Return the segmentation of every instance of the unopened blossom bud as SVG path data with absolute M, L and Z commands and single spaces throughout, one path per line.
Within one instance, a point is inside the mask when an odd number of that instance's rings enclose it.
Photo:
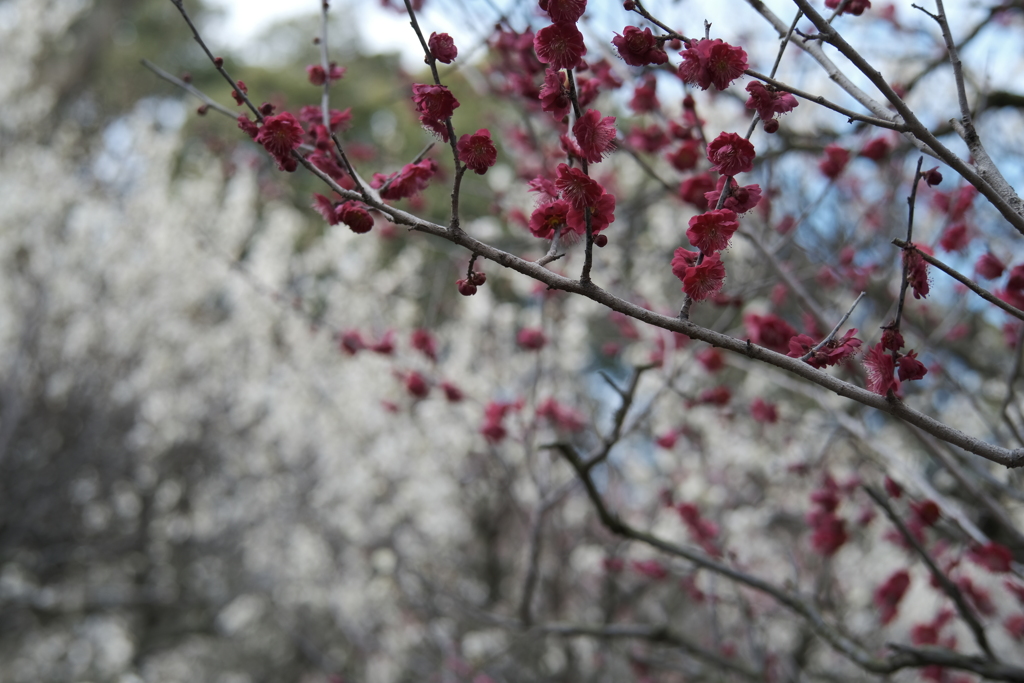
M 471 296 L 476 294 L 478 287 L 468 280 L 466 279 L 461 279 L 456 282 L 459 293 L 464 296 Z

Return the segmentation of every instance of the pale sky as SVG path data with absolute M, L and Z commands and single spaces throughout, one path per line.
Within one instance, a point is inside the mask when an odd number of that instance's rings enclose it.
M 253 37 L 275 22 L 299 16 L 319 14 L 320 0 L 292 0 L 286 3 L 279 0 L 210 0 L 211 4 L 222 7 L 226 11 L 225 24 L 216 31 L 211 31 L 211 38 L 236 47 L 243 46 Z M 382 8 L 379 0 L 360 0 L 359 14 L 363 40 L 372 50 L 380 52 L 398 52 L 402 54 L 407 68 L 415 69 L 423 64 L 422 51 L 409 24 L 408 16 Z M 447 20 L 443 12 L 433 10 L 429 2 L 419 19 L 428 36 L 431 31 L 453 31 L 455 24 Z M 345 0 L 333 0 L 332 7 L 342 5 Z

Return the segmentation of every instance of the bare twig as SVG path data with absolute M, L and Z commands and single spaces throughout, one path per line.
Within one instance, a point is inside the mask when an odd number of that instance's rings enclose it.
M 200 100 L 208 107 L 233 119 L 237 117 L 236 111 L 218 103 L 194 86 L 177 77 L 174 76 L 146 59 L 140 59 L 141 64 L 162 79 L 188 92 Z
M 748 69 L 745 74 L 762 81 L 779 90 L 787 92 L 801 98 L 832 110 L 847 117 L 850 122 L 857 121 L 900 132 L 904 132 L 908 129 L 904 124 L 866 115 L 860 114 L 832 102 L 820 95 L 816 95 L 787 84 L 772 77 Z
M 833 328 L 829 334 L 818 344 L 800 358 L 801 360 L 806 361 L 819 351 L 833 339 L 852 314 L 853 311 L 866 294 L 865 292 L 861 292 L 857 298 L 841 319 Z

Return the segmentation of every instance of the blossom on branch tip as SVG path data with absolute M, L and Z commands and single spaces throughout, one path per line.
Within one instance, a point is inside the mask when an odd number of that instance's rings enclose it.
M 735 212 L 729 209 L 713 210 L 693 216 L 689 221 L 689 226 L 686 233 L 691 244 L 707 254 L 725 249 L 739 226 Z
M 689 171 L 695 168 L 701 157 L 701 144 L 699 140 L 693 139 L 689 139 L 683 141 L 679 148 L 675 151 L 667 154 L 666 158 L 675 169 L 681 172 Z
M 297 162 L 292 156 L 292 151 L 301 145 L 304 132 L 301 126 L 292 114 L 286 112 L 265 118 L 254 140 L 263 146 L 275 159 L 281 169 L 290 172 L 294 171 L 297 167 Z
M 660 436 L 656 437 L 655 442 L 658 446 L 667 450 L 671 450 L 676 444 L 680 435 L 680 432 L 676 430 L 670 430 Z
M 849 360 L 862 344 L 860 339 L 855 338 L 857 328 L 850 328 L 842 338 L 834 338 L 808 357 L 805 362 L 815 368 L 819 369 L 839 364 Z M 789 350 L 788 354 L 790 357 L 801 358 L 808 354 L 817 346 L 817 342 L 811 337 L 805 334 L 801 334 L 789 339 Z
M 578 208 L 570 205 L 566 218 L 567 227 L 580 236 L 586 234 L 586 209 L 590 209 L 591 232 L 597 237 L 604 237 L 596 234 L 607 228 L 615 219 L 614 213 L 616 202 L 615 197 L 609 193 L 603 192 L 597 200 L 587 207 Z M 603 243 L 597 246 L 604 246 Z
M 730 178 L 730 192 L 723 204 L 723 208 L 732 210 L 738 214 L 746 213 L 757 206 L 761 199 L 762 194 L 760 186 L 756 184 L 741 186 L 734 180 Z M 718 181 L 716 189 L 704 194 L 709 206 L 717 206 L 728 176 L 721 176 Z
M 536 409 L 536 415 L 547 419 L 559 430 L 574 432 L 582 430 L 587 425 L 585 415 L 567 406 L 562 405 L 552 398 L 548 398 L 540 403 Z
M 905 341 L 901 333 L 890 324 L 890 325 L 883 328 L 883 332 L 880 344 L 883 348 L 895 351 L 900 351 L 905 345 Z
M 340 221 L 349 227 L 352 232 L 359 234 L 364 234 L 370 231 L 374 225 L 374 219 L 366 209 L 364 205 L 360 202 L 354 200 L 343 203 L 337 207 L 336 213 Z
M 604 191 L 600 184 L 578 169 L 569 167 L 566 163 L 560 163 L 556 169 L 557 177 L 554 183 L 560 192 L 560 196 L 572 207 L 579 209 L 595 205 L 600 198 Z
M 690 40 L 687 48 L 679 54 L 684 58 L 677 71 L 683 81 L 706 90 L 713 85 L 719 90 L 724 90 L 748 68 L 746 52 L 741 48 L 732 46 L 719 39 Z
M 885 158 L 892 151 L 892 144 L 884 137 L 877 137 L 868 141 L 861 149 L 859 155 L 874 161 L 879 161 Z
M 726 176 L 733 176 L 739 173 L 748 172 L 753 169 L 753 163 L 756 153 L 752 144 L 746 139 L 738 134 L 723 132 L 707 146 L 707 158 L 712 164 L 712 169 Z
M 718 386 L 703 390 L 698 397 L 698 403 L 722 407 L 728 404 L 731 399 L 731 390 L 726 386 Z
M 584 159 L 591 163 L 598 163 L 613 147 L 616 136 L 615 117 L 610 116 L 602 118 L 599 111 L 589 108 L 573 125 L 573 134 Z
M 446 33 L 440 33 L 432 32 L 428 42 L 428 46 L 432 56 L 439 61 L 446 64 L 450 63 L 457 57 L 458 51 L 451 36 Z
M 880 620 L 883 625 L 891 622 L 896 615 L 901 601 L 910 585 L 910 576 L 906 570 L 899 570 L 893 574 L 875 591 L 873 600 L 880 613 Z
M 681 503 L 674 507 L 694 538 L 708 554 L 716 557 L 721 555 L 721 551 L 716 542 L 720 530 L 717 524 L 702 517 L 698 507 L 692 503 Z
M 345 67 L 340 67 L 335 63 L 331 62 L 327 73 L 320 64 L 306 66 L 307 75 L 310 83 L 316 86 L 321 86 L 325 84 L 328 79 L 332 82 L 339 80 L 344 76 L 347 70 Z
M 682 291 L 695 301 L 702 301 L 717 294 L 723 285 L 726 274 L 725 266 L 721 261 L 719 252 L 709 256 L 705 256 L 701 262 L 687 267 L 681 279 L 683 283 Z M 679 276 L 674 266 L 673 273 Z M 677 257 L 680 251 L 676 250 Z M 675 258 L 672 263 L 675 267 Z
M 933 187 L 939 185 L 942 181 L 942 176 L 937 167 L 927 170 L 929 171 L 922 172 L 921 176 L 925 181 L 927 185 Z
M 243 81 L 239 80 L 236 85 L 237 89 L 233 90 L 231 94 L 235 100 L 237 105 L 243 105 L 245 102 L 243 95 L 247 94 L 247 86 Z
M 831 556 L 846 543 L 849 538 L 845 527 L 845 520 L 837 515 L 836 511 L 840 503 L 840 489 L 830 474 L 826 474 L 822 487 L 812 492 L 811 497 L 813 507 L 808 513 L 806 519 L 813 532 L 811 538 L 811 544 L 815 551 L 826 557 Z
M 437 351 L 437 343 L 435 337 L 427 330 L 423 328 L 417 328 L 412 333 L 410 339 L 411 345 L 422 353 L 433 362 L 437 362 L 438 358 Z
M 791 339 L 797 336 L 797 332 L 788 322 L 776 315 L 772 314 L 762 315 L 751 313 L 744 316 L 744 322 L 747 334 L 752 342 L 779 353 L 789 353 Z
M 417 372 L 413 371 L 406 375 L 404 382 L 407 392 L 415 398 L 420 399 L 425 398 L 429 393 L 430 387 L 425 378 Z
M 616 48 L 620 56 L 628 65 L 635 66 L 658 65 L 665 64 L 668 59 L 667 54 L 659 45 L 650 28 L 640 29 L 634 26 L 625 26 L 622 35 L 617 34 L 611 41 Z
M 961 252 L 970 244 L 971 236 L 967 224 L 960 222 L 949 226 L 943 231 L 938 245 L 946 252 Z
M 538 31 L 534 37 L 534 46 L 538 59 L 553 69 L 574 69 L 581 64 L 582 58 L 587 52 L 583 36 L 573 22 L 562 22 L 553 24 Z
M 391 355 L 394 351 L 395 346 L 394 339 L 395 334 L 394 330 L 387 330 L 378 342 L 368 346 L 369 350 L 382 355 Z
M 1001 277 L 1006 267 L 1004 263 L 997 257 L 990 252 L 987 252 L 979 257 L 975 265 L 975 273 L 980 277 L 986 279 L 995 279 Z
M 898 367 L 898 376 L 901 381 L 910 381 L 922 379 L 927 373 L 927 368 L 917 359 L 915 351 L 909 351 L 905 355 L 901 355 L 896 362 Z
M 529 229 L 534 236 L 544 239 L 552 239 L 556 233 L 567 226 L 567 215 L 569 208 L 568 202 L 558 200 L 540 206 L 534 210 L 529 222 Z
M 653 580 L 661 580 L 667 578 L 669 574 L 667 569 L 657 560 L 646 560 L 642 561 L 632 561 L 632 568 L 638 573 Z
M 434 160 L 429 158 L 413 164 L 408 164 L 400 171 L 387 176 L 377 173 L 373 175 L 371 186 L 376 189 L 380 189 L 381 198 L 387 200 L 397 200 L 410 197 L 426 188 L 431 178 L 436 174 L 438 167 Z
M 542 110 L 551 113 L 556 120 L 560 121 L 568 115 L 572 105 L 564 75 L 562 71 L 554 69 L 548 69 L 545 74 L 544 83 L 540 90 L 539 95 Z
M 346 129 L 351 122 L 352 116 L 350 107 L 343 110 L 339 110 L 333 109 L 329 110 L 329 124 L 331 132 Z M 322 118 L 321 107 L 314 105 L 304 105 L 299 109 L 298 119 L 309 127 L 318 125 L 322 125 Z
M 921 251 L 931 256 L 931 249 L 923 245 L 912 245 L 917 248 L 904 248 L 903 253 L 903 260 L 906 267 L 909 284 L 913 291 L 915 299 L 925 299 L 929 293 L 930 285 L 926 261 L 922 258 Z
M 457 144 L 458 158 L 471 170 L 480 175 L 484 174 L 488 168 L 496 164 L 497 151 L 490 136 L 490 132 L 487 128 L 477 130 L 474 134 L 461 136 Z
M 636 125 L 632 127 L 626 137 L 626 142 L 631 146 L 641 151 L 652 153 L 657 153 L 671 142 L 664 129 L 658 123 L 652 123 L 648 126 Z
M 960 576 L 955 582 L 960 591 L 966 596 L 980 614 L 984 616 L 993 616 L 996 612 L 996 608 L 988 591 L 978 586 L 967 576 Z
M 722 369 L 725 365 L 724 360 L 720 352 L 715 347 L 709 347 L 695 354 L 695 358 L 704 368 L 707 372 L 712 373 L 716 372 Z
M 547 12 L 553 22 L 566 22 L 575 23 L 580 19 L 586 10 L 587 0 L 539 0 L 539 5 L 541 9 Z
M 437 85 L 416 84 L 412 85 L 413 98 L 420 121 L 425 127 L 439 135 L 445 143 L 449 140 L 446 120 L 452 116 L 454 109 L 460 107 L 459 103 L 446 86 Z
M 1007 573 L 1011 571 L 1013 558 L 1011 551 L 1007 547 L 990 540 L 987 544 L 973 546 L 968 552 L 968 557 L 974 562 L 994 573 Z
M 485 406 L 484 413 L 484 422 L 480 431 L 487 441 L 491 443 L 499 443 L 507 437 L 507 430 L 503 424 L 504 419 L 510 410 L 518 410 L 520 404 L 505 402 L 491 401 Z
M 887 352 L 883 344 L 879 343 L 874 346 L 865 354 L 863 362 L 867 375 L 867 389 L 884 397 L 891 391 L 898 394 L 900 387 L 900 382 L 895 376 L 895 361 L 892 354 Z
M 354 185 L 351 180 L 337 162 L 333 155 L 322 150 L 318 149 L 307 157 L 307 160 L 316 167 L 331 177 L 341 182 L 342 186 L 350 190 Z
M 248 118 L 247 114 L 242 114 L 237 117 L 238 127 L 246 133 L 251 138 L 255 139 L 259 132 L 259 128 L 257 124 Z
M 842 173 L 849 161 L 850 155 L 849 151 L 835 143 L 827 145 L 824 149 L 825 157 L 819 164 L 819 168 L 826 177 L 832 180 L 835 179 Z
M 675 250 L 671 264 L 671 268 L 673 273 L 679 280 L 683 280 L 688 268 L 695 266 L 700 255 L 698 252 L 689 251 L 681 247 Z
M 358 330 L 347 330 L 338 334 L 337 339 L 340 349 L 349 355 L 354 355 L 359 351 L 366 348 L 366 344 Z
M 657 85 L 657 81 L 653 74 L 647 74 L 644 78 L 643 82 L 636 86 L 633 97 L 628 105 L 635 113 L 647 113 L 657 111 L 661 106 L 656 94 Z
M 455 403 L 460 402 L 464 399 L 464 395 L 461 389 L 456 385 L 448 381 L 442 381 L 440 386 L 444 393 L 447 401 L 451 403 Z
M 314 201 L 311 207 L 315 210 L 327 221 L 329 225 L 336 225 L 339 221 L 333 202 L 326 197 L 317 193 L 313 194 Z
M 546 336 L 542 330 L 538 328 L 523 328 L 518 332 L 516 340 L 517 345 L 524 349 L 534 351 L 540 350 L 546 345 L 547 341 Z
M 790 93 L 767 87 L 759 81 L 753 81 L 746 86 L 746 90 L 750 95 L 745 104 L 746 108 L 755 110 L 762 121 L 766 122 L 772 119 L 777 115 L 790 112 L 798 106 L 798 100 Z
M 755 421 L 768 424 L 775 424 L 778 420 L 778 411 L 776 405 L 772 403 L 766 402 L 760 398 L 755 398 L 750 407 L 750 412 L 751 416 Z
M 716 184 L 709 173 L 702 173 L 690 177 L 681 182 L 678 194 L 681 199 L 702 211 L 708 209 L 707 193 L 714 190 Z
M 841 14 L 850 14 L 855 16 L 859 16 L 867 9 L 871 9 L 871 4 L 870 0 L 849 0 Z M 830 9 L 837 9 L 844 0 L 825 0 L 825 6 Z

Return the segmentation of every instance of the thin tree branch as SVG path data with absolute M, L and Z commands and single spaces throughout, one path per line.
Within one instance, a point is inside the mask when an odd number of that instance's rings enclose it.
M 852 314 L 853 311 L 866 294 L 863 290 L 854 302 L 844 315 L 825 338 L 799 359 L 806 361 L 823 348 L 833 339 Z
M 983 194 L 1013 227 L 1024 235 L 1024 203 L 984 152 L 976 133 L 972 136 L 968 130 L 961 133 L 972 153 L 977 170 L 961 159 L 938 140 L 925 125 L 921 123 L 903 99 L 896 93 L 883 76 L 826 21 L 807 0 L 794 0 L 820 32 L 821 38 L 835 47 L 860 70 L 895 108 L 907 126 L 910 134 L 925 144 L 940 158 Z M 955 128 L 962 125 L 952 121 Z
M 905 250 L 911 250 L 915 252 L 925 261 L 945 273 L 965 286 L 984 300 L 998 307 L 1012 316 L 1024 321 L 1024 312 L 992 294 L 983 288 L 974 281 L 934 257 L 922 251 L 908 241 L 893 239 L 891 243 Z
M 848 117 L 849 122 L 857 121 L 900 132 L 906 132 L 907 128 L 905 124 L 884 119 L 860 114 L 832 102 L 820 95 L 816 95 L 789 85 L 770 76 L 748 69 L 745 74 L 771 85 L 778 90 L 784 91 L 806 100 L 827 108 Z
M 906 542 L 915 550 L 948 597 L 953 601 L 961 617 L 970 629 L 976 641 L 989 660 L 995 660 L 987 639 L 984 629 L 965 600 L 960 590 L 938 566 L 927 551 L 910 531 L 896 513 L 882 494 L 869 485 L 863 485 L 864 489 L 869 495 L 884 511 L 891 521 L 895 525 Z
M 146 68 L 162 79 L 188 92 L 200 100 L 207 106 L 212 109 L 233 119 L 237 118 L 237 112 L 215 101 L 197 88 L 191 84 L 179 78 L 174 76 L 146 59 L 141 59 L 140 63 Z

